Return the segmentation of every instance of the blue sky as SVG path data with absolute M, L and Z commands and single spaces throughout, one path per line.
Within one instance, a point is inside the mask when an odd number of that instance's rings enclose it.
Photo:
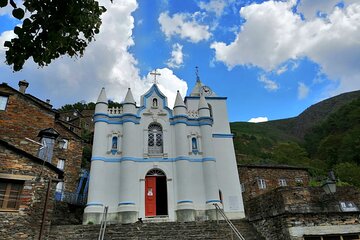
M 103 25 L 96 41 L 90 44 L 83 58 L 72 59 L 65 56 L 42 68 L 29 61 L 21 72 L 15 74 L 4 63 L 0 64 L 0 80 L 16 88 L 19 80 L 26 79 L 30 84 L 28 92 L 42 99 L 50 99 L 54 107 L 83 100 L 94 102 L 102 86 L 106 87 L 108 98 L 118 101 L 122 101 L 129 86 L 137 99 L 150 87 L 152 82 L 149 72 L 157 68 L 161 75 L 159 79 L 160 88 L 168 97 L 170 106 L 173 106 L 176 90 L 180 90 L 183 96 L 191 90 L 195 83 L 195 66 L 199 66 L 201 80 L 220 96 L 227 96 L 229 117 L 231 121 L 248 121 L 255 118 L 274 120 L 296 116 L 312 104 L 324 99 L 341 93 L 360 89 L 360 0 L 311 0 L 267 1 L 205 0 L 201 1 L 189 0 L 185 1 L 165 0 L 131 0 L 115 1 L 112 5 L 109 0 L 99 1 L 109 9 L 103 16 Z M 12 36 L 12 29 L 17 22 L 9 16 L 10 9 L 0 9 L 0 45 Z M 0 59 L 4 62 L 5 49 L 0 47 Z

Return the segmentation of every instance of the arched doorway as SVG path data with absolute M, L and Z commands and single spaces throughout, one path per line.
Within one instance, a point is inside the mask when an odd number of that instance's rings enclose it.
M 166 174 L 162 170 L 158 169 L 151 169 L 147 174 L 145 180 L 145 217 L 167 216 L 168 214 L 167 188 Z

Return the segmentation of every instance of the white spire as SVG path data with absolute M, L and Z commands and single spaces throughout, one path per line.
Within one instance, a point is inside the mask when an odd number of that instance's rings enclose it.
M 174 107 L 180 106 L 184 106 L 185 108 L 185 104 L 179 92 L 179 91 L 178 89 L 175 101 Z
M 104 86 L 101 90 L 101 91 L 98 98 L 97 103 L 102 102 L 102 103 L 106 103 L 107 105 L 108 100 L 106 94 Z
M 135 100 L 134 99 L 130 88 L 129 87 L 125 98 L 124 103 L 135 103 Z
M 208 109 L 209 107 L 205 98 L 204 94 L 200 94 L 199 105 L 198 104 L 198 109 Z

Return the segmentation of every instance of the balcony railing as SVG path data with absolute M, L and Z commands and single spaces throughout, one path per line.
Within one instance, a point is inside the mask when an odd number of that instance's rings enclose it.
M 86 205 L 87 198 L 87 194 L 79 194 L 72 192 L 56 192 L 55 195 L 55 200 L 58 201 L 64 202 L 75 205 L 82 206 Z

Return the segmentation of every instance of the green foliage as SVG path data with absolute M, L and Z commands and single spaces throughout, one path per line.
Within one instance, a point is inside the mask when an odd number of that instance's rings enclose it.
M 329 167 L 342 162 L 352 162 L 360 164 L 360 97 L 352 102 L 343 106 L 339 110 L 332 114 L 321 124 L 317 126 L 309 133 L 305 137 L 305 146 L 311 157 L 316 157 L 328 163 Z
M 344 162 L 345 163 L 340 163 L 334 166 L 334 170 L 337 177 L 340 181 L 345 183 L 349 183 L 358 187 L 360 187 L 360 166 L 354 163 Z
M 0 0 L 0 7 L 4 7 L 9 4 L 14 8 L 12 13 L 14 17 L 22 21 L 22 25 L 14 27 L 14 32 L 17 36 L 10 41 L 6 41 L 3 45 L 7 48 L 6 55 L 6 61 L 8 65 L 12 65 L 14 71 L 18 71 L 22 69 L 25 61 L 32 57 L 37 64 L 42 67 L 50 64 L 52 60 L 66 54 L 71 57 L 83 55 L 88 43 L 94 40 L 95 34 L 98 34 L 102 22 L 100 17 L 106 10 L 103 6 L 99 6 L 99 3 L 95 0 L 85 0 L 81 1 L 75 0 L 58 1 L 48 0 L 23 0 L 23 8 L 19 8 L 13 0 L 8 1 Z M 24 8 L 30 15 L 29 17 L 24 19 Z
M 92 151 L 91 147 L 89 145 L 85 145 L 83 149 L 82 158 L 81 167 L 84 168 L 88 168 L 90 164 L 91 159 Z
M 59 109 L 60 112 L 64 112 L 73 110 L 77 110 L 81 112 L 83 110 L 94 110 L 96 104 L 92 102 L 86 103 L 85 101 L 81 101 L 73 104 L 67 104 L 63 106 Z
M 360 98 L 355 94 L 354 100 L 342 104 L 335 112 L 328 108 L 322 111 L 331 113 L 322 121 L 316 120 L 321 123 L 314 126 L 302 141 L 290 134 L 294 126 L 294 123 L 301 125 L 301 122 L 294 118 L 254 124 L 252 123 L 231 123 L 231 130 L 235 133 L 234 144 L 235 150 L 237 154 L 237 158 L 240 163 L 251 163 L 256 164 L 261 163 L 278 164 L 282 164 L 307 167 L 314 182 L 312 184 L 320 184 L 327 176 L 329 170 L 334 169 L 336 174 L 340 181 L 338 184 L 351 184 L 356 186 L 360 186 L 360 171 L 359 167 L 360 163 Z M 335 100 L 329 106 L 340 105 Z M 311 111 L 307 110 L 308 117 L 312 115 Z M 341 98 L 337 97 L 337 99 L 345 99 L 346 95 Z

